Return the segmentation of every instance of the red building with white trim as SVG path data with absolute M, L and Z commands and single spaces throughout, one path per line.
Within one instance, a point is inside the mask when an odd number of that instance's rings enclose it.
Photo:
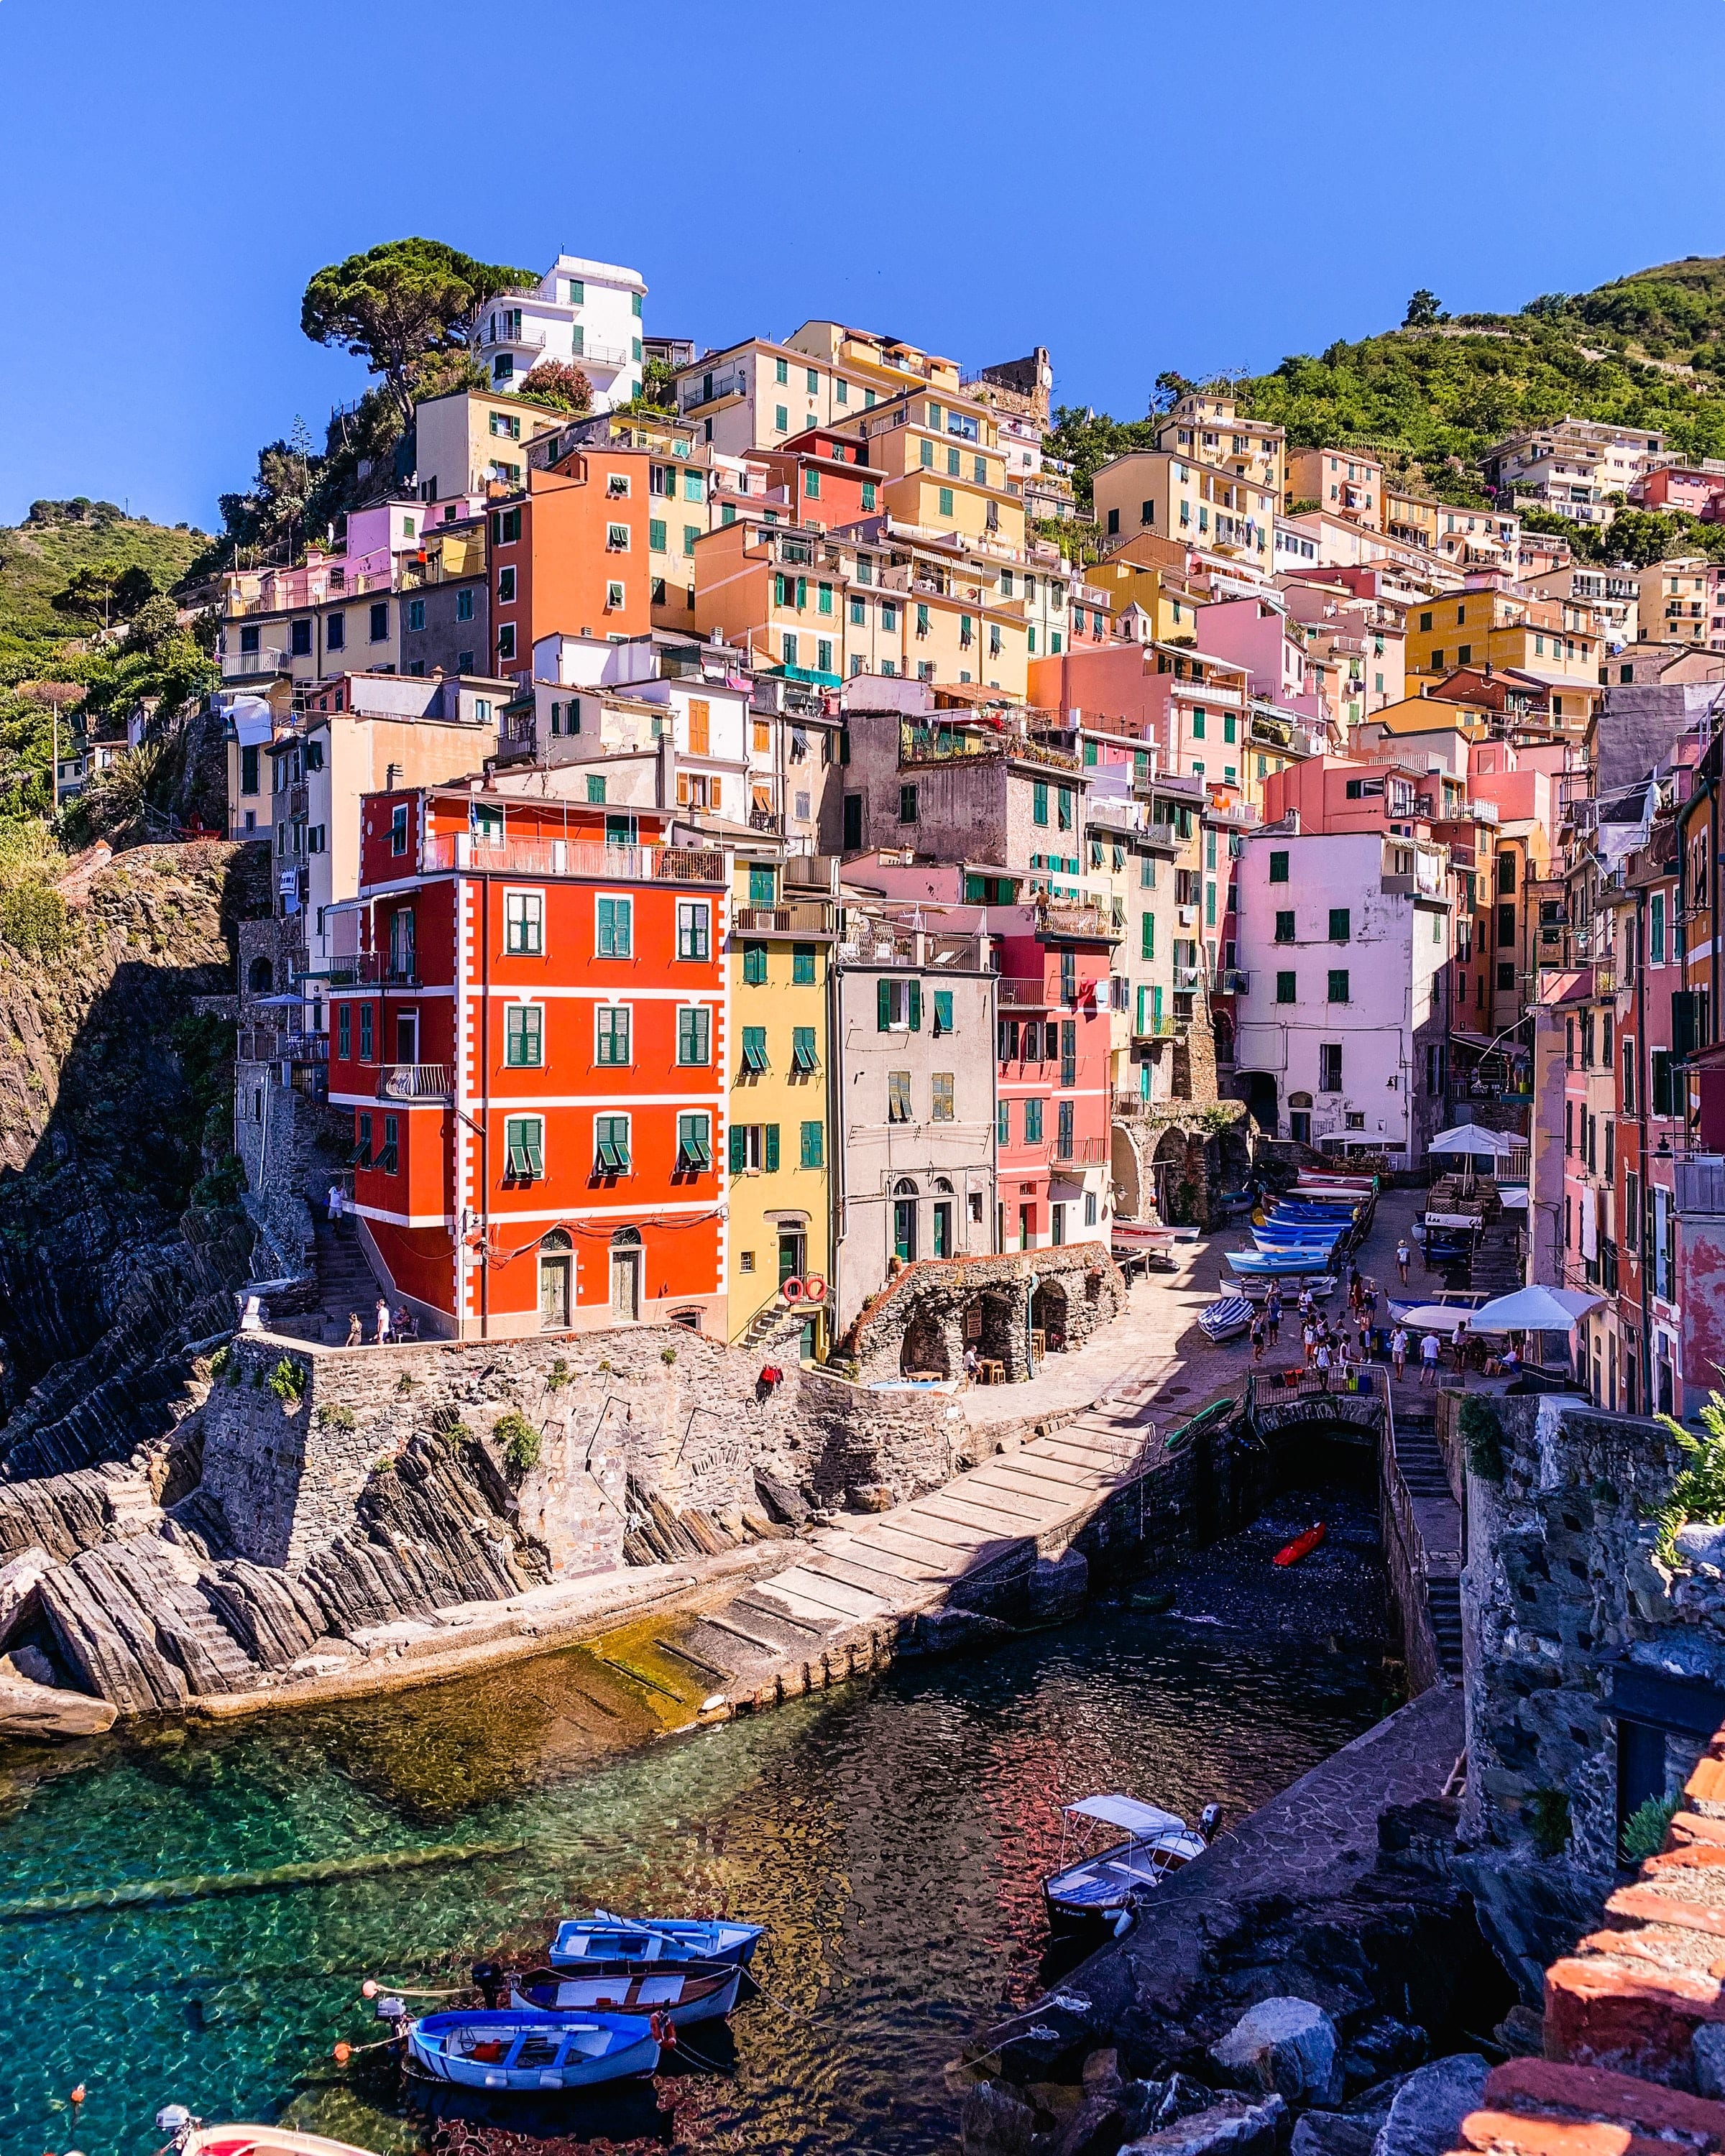
M 359 884 L 349 956 L 331 961 L 330 1101 L 355 1115 L 357 1211 L 383 1270 L 429 1332 L 468 1339 L 675 1319 L 724 1335 L 727 1057 L 722 964 L 727 896 L 723 853 L 665 844 L 669 815 L 501 793 L 475 783 L 364 797 Z

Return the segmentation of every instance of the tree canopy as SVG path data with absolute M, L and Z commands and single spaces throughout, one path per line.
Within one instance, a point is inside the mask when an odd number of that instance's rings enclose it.
M 535 272 L 480 262 L 441 242 L 413 238 L 386 243 L 318 270 L 307 285 L 302 303 L 301 331 L 316 342 L 343 346 L 382 377 L 405 422 L 410 420 L 416 380 L 427 358 L 463 346 L 478 311 L 498 295 L 536 283 Z

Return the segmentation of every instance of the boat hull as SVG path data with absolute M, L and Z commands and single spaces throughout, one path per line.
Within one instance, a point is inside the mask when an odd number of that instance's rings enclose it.
M 559 1926 L 546 1958 L 553 1969 L 660 1966 L 688 1964 L 748 1965 L 764 1930 L 762 1927 L 721 1920 L 655 1919 L 631 1922 L 603 1915 L 596 1919 L 568 1919 Z
M 372 2152 L 326 2137 L 275 2127 L 249 2124 L 206 2125 L 197 2128 L 180 2143 L 177 2156 L 372 2156 Z
M 611 1974 L 547 1970 L 516 1981 L 511 1989 L 511 2004 L 519 2009 L 553 2012 L 600 2011 L 629 2015 L 660 2014 L 671 2026 L 680 2029 L 708 2020 L 728 2018 L 737 2005 L 743 1975 L 742 1964 L 735 1963 L 708 1970 L 692 1966 L 648 1974 L 634 1968 Z
M 1163 1877 L 1201 1854 L 1205 1845 L 1201 1836 L 1189 1830 L 1158 1838 L 1154 1843 L 1129 1840 L 1104 1850 L 1091 1857 L 1070 1866 L 1045 1881 L 1043 1892 L 1051 1928 L 1062 1933 L 1115 1929 L 1143 1898 L 1153 1893 Z
M 660 2045 L 647 2016 L 481 2011 L 430 2015 L 410 2025 L 408 2034 L 409 2056 L 419 2071 L 439 2082 L 490 2092 L 542 2093 L 577 2089 L 652 2073 L 659 2063 Z

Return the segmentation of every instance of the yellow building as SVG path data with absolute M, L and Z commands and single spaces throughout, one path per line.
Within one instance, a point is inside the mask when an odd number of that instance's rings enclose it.
M 733 896 L 728 953 L 730 998 L 728 1187 L 726 1239 L 730 1338 L 760 1337 L 772 1322 L 796 1308 L 787 1283 L 830 1280 L 831 1042 L 827 986 L 838 912 L 829 894 L 786 886 L 781 848 L 767 840 L 733 855 Z M 829 1303 L 810 1301 L 801 1346 L 804 1360 L 824 1356 L 829 1339 Z
M 1406 666 L 1409 675 L 1445 674 L 1459 667 L 1507 668 L 1574 682 L 1578 688 L 1597 685 L 1602 645 L 1588 609 L 1553 601 L 1531 601 L 1495 587 L 1448 594 L 1409 611 L 1406 626 Z
M 1109 614 L 1117 622 L 1134 604 L 1142 610 L 1150 623 L 1150 639 L 1156 642 L 1175 642 L 1194 634 L 1198 609 L 1187 588 L 1183 572 L 1175 578 L 1164 568 L 1127 558 L 1123 552 L 1109 556 L 1101 562 L 1086 567 L 1082 573 L 1085 584 L 1102 592 Z
M 1189 460 L 1257 482 L 1271 494 L 1277 506 L 1283 501 L 1286 481 L 1285 464 L 1286 432 L 1280 425 L 1242 418 L 1231 395 L 1207 389 L 1189 393 L 1173 407 L 1158 431 L 1158 448 L 1179 452 Z
M 1101 468 L 1093 480 L 1094 513 L 1108 547 L 1146 534 L 1214 552 L 1243 557 L 1267 571 L 1271 567 L 1280 492 L 1251 473 L 1201 464 L 1188 449 L 1132 450 Z
M 1009 479 L 993 413 L 972 399 L 920 393 L 901 395 L 857 420 L 853 430 L 868 443 L 869 464 L 887 474 L 881 490 L 884 506 L 895 519 L 928 535 L 949 534 L 1021 553 L 1026 539 L 1021 488 Z

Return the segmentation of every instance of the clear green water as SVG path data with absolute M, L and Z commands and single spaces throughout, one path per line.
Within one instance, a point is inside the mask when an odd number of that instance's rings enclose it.
M 1215 1798 L 1236 1818 L 1372 1722 L 1385 1706 L 1370 1514 L 1337 1517 L 1323 1562 L 1267 1580 L 1265 1553 L 1313 1516 L 1303 1500 L 1187 1574 L 1177 1617 L 1108 1611 L 986 1658 L 901 1669 L 768 1716 L 615 1752 L 622 1727 L 593 1691 L 592 1658 L 571 1653 L 432 1692 L 205 1734 L 0 1763 L 0 2148 L 133 2156 L 156 2148 L 155 2111 L 177 2099 L 208 2119 L 282 2118 L 388 2152 L 418 2144 L 388 2091 L 334 2067 L 331 2046 L 372 2033 L 358 1986 L 367 1975 L 436 1985 L 483 1953 L 540 1953 L 554 1916 L 597 1903 L 674 1913 L 728 1905 L 772 1926 L 758 1973 L 793 2016 L 762 1999 L 738 2015 L 727 2073 L 690 2091 L 702 2141 L 738 2151 L 925 2150 L 950 2144 L 959 2107 L 942 2069 L 998 2016 L 1034 1995 L 1044 1938 L 1038 1881 L 1058 1856 L 1061 1800 L 1118 1787 L 1192 1814 Z M 367 1868 L 265 1892 L 208 1892 L 198 1881 L 325 1860 Z M 29 1916 L 18 1906 L 165 1881 L 184 1898 Z M 427 1849 L 457 1853 L 420 1869 L 376 1869 L 378 1858 Z M 65 2097 L 81 2082 L 89 2096 L 74 2123 Z M 717 2057 L 722 2030 L 690 2035 Z

